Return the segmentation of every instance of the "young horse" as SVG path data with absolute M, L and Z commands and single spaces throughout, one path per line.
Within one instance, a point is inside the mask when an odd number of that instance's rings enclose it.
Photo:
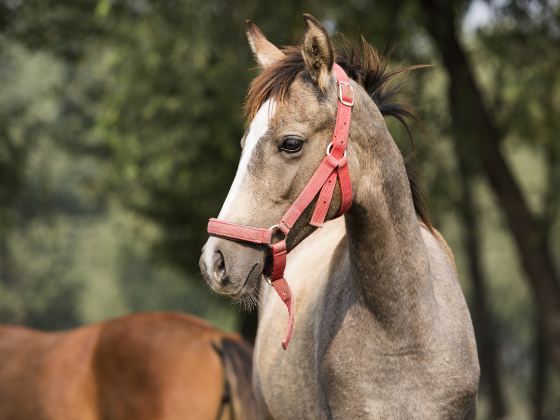
M 59 333 L 46 333 L 21 327 L 0 326 L 0 419 L 5 420 L 141 420 L 204 419 L 211 420 L 256 419 L 254 402 L 251 390 L 251 348 L 236 335 L 221 332 L 192 316 L 169 313 L 147 313 L 134 315 Z
M 324 418 L 464 419 L 473 417 L 479 380 L 479 367 L 471 319 L 460 287 L 451 251 L 423 214 L 419 193 L 407 173 L 403 159 L 385 124 L 383 114 L 405 117 L 407 112 L 390 101 L 393 91 L 385 84 L 391 76 L 373 48 L 365 43 L 334 50 L 323 26 L 314 17 L 304 14 L 307 27 L 302 48 L 279 49 L 269 42 L 255 25 L 249 22 L 248 38 L 262 71 L 250 87 L 246 106 L 251 123 L 242 141 L 243 149 L 238 171 L 218 219 L 209 223 L 210 238 L 204 247 L 200 262 L 203 275 L 215 291 L 251 301 L 261 288 L 260 320 L 255 349 L 254 374 L 257 397 L 263 417 L 279 419 Z M 348 122 L 348 108 L 352 108 L 346 155 L 354 202 L 343 218 L 326 223 L 316 231 L 311 225 L 314 207 L 309 205 L 294 224 L 286 223 L 294 203 L 322 164 L 334 154 L 333 130 L 339 133 L 339 120 Z M 270 256 L 266 248 L 254 244 L 281 243 L 287 230 L 288 263 L 285 276 L 295 293 L 283 285 L 275 287 L 282 299 L 264 283 L 263 270 L 275 283 L 283 256 L 272 244 L 273 268 L 267 272 Z M 293 338 L 286 352 L 278 345 L 286 324 L 284 301 L 295 306 L 296 319 Z M 349 191 L 341 174 L 326 216 L 333 220 Z M 334 161 L 342 168 L 345 163 L 341 149 Z M 344 82 L 344 71 L 351 79 L 353 94 Z

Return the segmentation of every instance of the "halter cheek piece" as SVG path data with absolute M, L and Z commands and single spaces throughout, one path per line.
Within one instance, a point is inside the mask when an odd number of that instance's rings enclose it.
M 292 336 L 294 320 L 293 295 L 284 275 L 287 253 L 286 238 L 292 228 L 301 215 L 319 193 L 317 201 L 310 223 L 318 228 L 324 222 L 331 203 L 337 177 L 339 182 L 341 194 L 341 204 L 336 217 L 342 216 L 352 205 L 352 190 L 346 156 L 346 149 L 352 109 L 354 102 L 354 94 L 348 77 L 340 65 L 334 64 L 333 69 L 337 80 L 338 94 L 338 101 L 335 126 L 331 142 L 328 146 L 326 155 L 317 169 L 298 197 L 281 219 L 279 223 L 267 229 L 258 227 L 245 226 L 213 218 L 208 221 L 208 234 L 226 239 L 268 246 L 271 250 L 272 260 L 268 282 L 275 290 L 287 307 L 289 317 L 288 326 L 285 338 L 282 343 L 282 347 L 286 350 Z M 280 240 L 274 241 L 276 236 L 283 236 Z

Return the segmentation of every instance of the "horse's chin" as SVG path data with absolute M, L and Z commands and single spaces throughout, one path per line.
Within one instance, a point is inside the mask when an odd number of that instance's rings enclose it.
M 262 266 L 259 264 L 255 264 L 246 277 L 244 281 L 237 291 L 228 295 L 238 304 L 239 304 L 242 309 L 251 310 L 255 308 L 258 304 L 258 295 L 259 283 L 263 275 Z

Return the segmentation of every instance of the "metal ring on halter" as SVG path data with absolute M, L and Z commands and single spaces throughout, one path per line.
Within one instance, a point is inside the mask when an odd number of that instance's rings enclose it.
M 288 235 L 284 232 L 279 224 L 276 224 L 272 226 L 268 229 L 271 231 L 271 240 L 269 244 L 267 244 L 271 247 L 272 247 L 273 241 L 273 237 L 276 232 L 280 232 L 283 236 L 283 238 L 279 241 L 285 240 L 287 236 Z M 272 282 L 269 277 L 265 275 L 264 278 L 267 283 L 272 286 Z
M 326 155 L 330 155 L 330 154 L 332 150 L 333 145 L 332 142 L 328 144 L 326 151 Z M 345 151 L 344 149 L 344 157 L 346 157 L 347 153 L 346 149 Z
M 272 245 L 272 239 L 273 235 L 277 232 L 280 232 L 283 236 L 282 240 L 285 240 L 287 236 L 287 235 L 284 231 L 279 224 L 276 224 L 267 229 L 271 231 L 271 241 L 270 245 Z

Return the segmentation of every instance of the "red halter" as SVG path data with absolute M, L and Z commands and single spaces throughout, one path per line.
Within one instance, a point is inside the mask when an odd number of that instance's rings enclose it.
M 312 226 L 320 227 L 324 221 L 331 203 L 337 177 L 339 182 L 342 201 L 336 217 L 340 216 L 350 208 L 352 203 L 352 190 L 346 156 L 346 149 L 352 109 L 354 102 L 354 94 L 348 77 L 342 68 L 334 63 L 333 70 L 337 79 L 338 95 L 338 102 L 335 127 L 332 140 L 327 149 L 327 154 L 301 193 L 284 215 L 278 224 L 268 229 L 241 225 L 213 218 L 209 220 L 208 231 L 210 235 L 243 242 L 265 245 L 271 249 L 272 257 L 272 264 L 270 277 L 267 281 L 271 284 L 288 309 L 289 320 L 286 335 L 282 345 L 285 351 L 289 343 L 292 335 L 294 322 L 293 295 L 284 275 L 287 251 L 286 244 L 286 238 L 292 228 L 301 215 L 319 193 L 316 205 L 310 222 Z M 273 235 L 278 232 L 283 233 L 283 239 L 273 243 Z

